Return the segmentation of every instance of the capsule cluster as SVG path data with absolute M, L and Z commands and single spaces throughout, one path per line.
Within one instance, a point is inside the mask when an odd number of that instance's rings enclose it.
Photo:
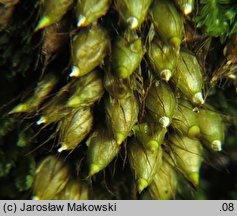
M 85 164 L 88 168 L 87 177 L 95 176 L 106 168 L 124 149 L 128 156 L 124 158 L 133 174 L 137 192 L 145 199 L 168 199 L 175 198 L 175 192 L 178 186 L 180 176 L 185 179 L 193 186 L 198 186 L 200 169 L 203 159 L 203 151 L 221 151 L 224 138 L 224 125 L 221 115 L 212 107 L 206 104 L 203 95 L 204 83 L 202 71 L 197 58 L 191 51 L 186 49 L 183 41 L 185 33 L 184 22 L 187 16 L 194 10 L 194 0 L 114 0 L 79 0 L 75 2 L 71 0 L 43 0 L 42 5 L 42 16 L 34 31 L 44 31 L 43 50 L 52 50 L 44 53 L 50 56 L 57 54 L 61 44 L 65 41 L 60 34 L 55 34 L 54 40 L 46 40 L 48 35 L 54 34 L 52 30 L 60 31 L 60 27 L 65 20 L 65 14 L 72 13 L 76 19 L 69 22 L 75 22 L 70 45 L 71 52 L 70 69 L 68 73 L 68 82 L 57 91 L 55 89 L 61 78 L 57 71 L 48 71 L 38 83 L 32 96 L 11 110 L 9 114 L 20 113 L 29 113 L 39 116 L 37 126 L 55 124 L 60 146 L 57 146 L 58 157 L 49 156 L 40 164 L 35 176 L 33 191 L 33 196 L 38 199 L 80 199 L 80 186 L 75 180 L 70 178 L 70 173 L 63 163 L 59 158 L 61 152 L 70 152 L 76 150 L 79 145 L 86 145 Z

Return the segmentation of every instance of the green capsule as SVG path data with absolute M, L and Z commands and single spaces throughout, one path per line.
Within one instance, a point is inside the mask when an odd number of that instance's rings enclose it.
M 169 163 L 165 160 L 163 160 L 162 164 L 156 175 L 154 177 L 153 181 L 148 188 L 148 191 L 152 199 L 159 200 L 168 200 L 172 198 L 174 198 L 176 189 L 177 187 L 177 182 L 178 184 L 176 173 L 175 171 Z
M 37 122 L 36 123 L 37 125 L 44 124 L 50 124 L 56 122 L 57 122 L 71 113 L 72 109 L 70 108 L 65 107 L 65 101 L 67 101 L 70 84 L 70 83 L 60 89 L 58 93 L 47 103 L 42 107 L 41 112 L 41 116 Z
M 185 52 L 180 52 L 180 57 L 178 61 L 176 71 L 172 77 L 171 81 L 172 81 L 173 85 L 177 87 L 192 103 L 198 104 L 202 104 L 204 103 L 203 94 L 202 96 L 203 80 L 201 70 L 201 69 L 195 56 Z
M 112 46 L 112 69 L 114 74 L 118 77 L 123 79 L 127 78 L 137 69 L 141 62 L 143 55 L 143 48 L 141 38 L 135 36 L 131 39 L 126 39 L 122 37 L 117 37 L 114 42 Z
M 129 162 L 131 166 L 135 172 L 136 179 L 138 191 L 141 192 L 147 187 L 149 186 L 161 165 L 162 163 L 162 150 L 160 146 L 157 151 L 153 152 L 149 151 L 144 148 L 142 144 L 139 143 L 136 139 L 132 139 L 128 144 L 128 152 Z
M 43 102 L 56 85 L 58 81 L 58 77 L 54 74 L 53 73 L 49 73 L 38 83 L 33 95 L 28 99 L 24 102 L 19 104 L 10 111 L 9 114 L 27 112 L 33 112 L 37 110 L 42 102 Z
M 61 20 L 64 15 L 65 15 L 72 5 L 74 1 L 75 0 L 41 0 L 43 7 L 43 15 L 38 24 L 36 27 L 35 31 L 42 29 Z
M 99 127 L 101 128 L 98 128 L 91 134 L 86 143 L 88 147 L 88 151 L 87 153 L 88 157 L 89 171 L 89 175 L 91 176 L 97 173 L 105 168 L 117 155 L 119 151 L 120 147 L 119 145 L 114 138 L 112 132 L 110 132 L 110 130 L 103 127 Z
M 190 138 L 198 138 L 200 135 L 200 130 L 198 120 L 198 116 L 196 112 L 194 112 L 194 108 L 190 102 L 186 100 L 179 100 L 178 102 L 178 106 L 174 114 L 173 120 L 171 126 L 182 134 L 189 137 Z
M 72 42 L 72 63 L 73 65 L 72 70 L 69 76 L 72 77 L 77 77 L 82 76 L 88 73 L 103 63 L 103 60 L 107 53 L 109 47 L 110 41 L 110 39 L 108 33 L 105 29 L 98 25 L 97 25 L 87 29 L 81 29 L 78 33 L 74 38 Z
M 83 76 L 78 78 L 75 82 L 72 87 L 73 92 L 71 96 L 69 98 L 66 104 L 67 107 L 79 108 L 84 107 L 89 107 L 101 98 L 104 92 L 103 86 L 103 82 L 98 71 L 93 71 Z
M 49 105 L 45 107 L 45 108 L 42 112 L 42 114 L 36 123 L 38 125 L 44 124 L 48 125 L 52 123 L 55 123 L 68 116 L 72 111 L 73 110 L 65 108 L 62 104 L 50 103 Z M 55 102 L 54 100 L 53 102 Z
M 133 126 L 135 125 L 138 119 L 138 115 L 139 109 L 138 103 L 134 95 L 132 93 L 129 97 L 122 99 L 116 99 L 110 96 L 107 97 L 105 102 L 105 106 L 107 121 L 108 128 L 112 128 L 112 129 L 115 139 L 119 145 L 125 140 L 131 131 Z
M 145 122 L 134 126 L 133 129 L 135 137 L 143 144 L 146 149 L 151 151 L 154 152 L 156 151 L 163 142 L 167 129 L 163 127 L 162 127 L 158 124 Z
M 178 51 L 180 47 L 184 33 L 184 25 L 182 16 L 179 13 L 176 8 L 176 7 L 171 0 L 155 0 L 151 6 L 150 9 L 150 15 L 156 31 L 160 36 L 164 42 L 168 43 Z
M 198 140 L 194 140 L 184 136 L 173 135 L 172 137 L 171 135 L 169 140 L 173 151 L 172 154 L 174 161 L 175 165 L 182 174 L 196 187 L 199 183 L 199 171 L 201 166 L 202 160 L 203 162 L 202 153 L 203 149 L 201 144 Z
M 200 127 L 202 137 L 208 147 L 214 151 L 221 151 L 222 149 L 222 144 L 224 140 L 224 124 L 222 118 L 218 112 L 213 111 L 206 109 L 201 109 L 198 114 L 199 127 Z
M 75 149 L 88 134 L 90 131 L 92 127 L 93 121 L 93 116 L 90 109 L 88 108 L 86 109 L 81 109 L 71 113 L 68 117 L 62 120 L 59 125 L 60 130 L 61 146 L 58 150 L 58 152 L 61 152 L 65 150 L 71 150 Z
M 80 200 L 81 198 L 81 186 L 79 182 L 74 180 L 69 180 L 62 191 L 55 195 L 57 196 L 53 197 L 53 200 Z
M 170 87 L 166 82 L 162 81 L 155 81 L 152 85 L 148 92 L 145 103 L 146 107 L 153 118 L 155 122 L 160 123 L 163 128 L 168 127 L 171 123 L 175 109 L 176 109 L 176 99 L 171 88 Z
M 188 15 L 189 14 L 193 11 L 194 7 L 194 0 L 175 0 L 175 2 L 180 9 L 183 13 L 184 15 Z
M 177 54 L 171 46 L 165 44 L 159 40 L 155 39 L 149 44 L 147 55 L 150 63 L 153 69 L 153 70 L 162 80 L 169 81 L 169 80 L 175 71 L 178 57 Z
M 58 158 L 53 156 L 47 156 L 41 163 L 37 169 L 35 175 L 33 185 L 33 199 L 38 200 L 47 200 L 51 199 L 58 193 L 63 190 L 69 179 L 69 169 L 67 165 L 62 161 Z
M 131 95 L 132 92 L 131 91 L 128 79 L 123 79 L 115 77 L 113 74 L 108 71 L 105 73 L 104 80 L 104 86 L 108 93 L 112 96 L 118 99 L 122 99 L 130 95 Z
M 87 26 L 97 21 L 98 19 L 106 14 L 110 6 L 111 2 L 111 0 L 77 0 L 76 10 L 77 20 L 77 26 L 80 27 Z
M 147 16 L 148 10 L 151 4 L 152 0 L 115 0 L 115 6 L 119 14 L 121 19 L 122 19 L 123 23 L 131 29 L 135 29 L 141 26 L 142 22 L 143 23 Z

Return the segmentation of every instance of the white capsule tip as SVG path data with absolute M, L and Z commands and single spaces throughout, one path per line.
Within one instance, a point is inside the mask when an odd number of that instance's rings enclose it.
M 68 149 L 67 145 L 63 144 L 57 151 L 60 153 L 63 151 L 68 150 Z
M 38 125 L 40 125 L 46 123 L 47 119 L 45 117 L 41 116 L 40 119 L 35 123 Z
M 134 29 L 138 27 L 138 19 L 136 17 L 132 16 L 127 19 L 127 23 L 129 24 L 130 29 Z
M 220 140 L 214 140 L 212 143 L 212 149 L 215 151 L 222 151 L 222 144 Z
M 196 93 L 193 97 L 193 102 L 196 104 L 204 104 L 205 100 L 204 102 L 203 96 L 201 92 Z
M 187 15 L 191 13 L 193 9 L 193 8 L 192 4 L 188 3 L 185 3 L 183 6 L 183 11 L 185 15 Z
M 77 26 L 78 28 L 84 25 L 86 21 L 86 17 L 82 15 L 80 15 L 77 22 Z
M 71 77 L 79 77 L 80 73 L 79 67 L 73 66 L 72 69 L 71 73 L 68 75 Z
M 171 71 L 169 69 L 165 69 L 161 71 L 160 75 L 162 80 L 166 81 L 167 83 L 169 81 L 172 75 Z
M 162 116 L 159 120 L 159 121 L 163 128 L 165 128 L 169 126 L 170 122 L 169 118 L 165 116 L 163 118 Z

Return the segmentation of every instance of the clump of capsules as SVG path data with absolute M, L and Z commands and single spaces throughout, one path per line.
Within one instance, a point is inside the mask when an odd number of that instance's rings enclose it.
M 57 149 L 59 153 L 76 150 L 79 145 L 87 145 L 86 157 L 89 178 L 95 176 L 106 168 L 119 154 L 124 148 L 128 155 L 125 159 L 133 174 L 137 192 L 145 199 L 169 199 L 174 198 L 181 177 L 195 187 L 199 185 L 199 174 L 203 158 L 203 151 L 221 151 L 224 138 L 224 125 L 221 115 L 212 107 L 205 103 L 203 94 L 204 84 L 202 70 L 195 55 L 185 48 L 183 40 L 185 35 L 184 20 L 194 9 L 194 0 L 89 0 L 85 1 L 51 0 L 43 0 L 42 5 L 42 16 L 35 30 L 45 32 L 42 48 L 48 52 L 50 56 L 57 53 L 62 43 L 62 35 L 53 32 L 64 28 L 65 14 L 73 13 L 76 18 L 71 41 L 71 66 L 68 72 L 68 82 L 52 96 L 49 96 L 59 82 L 60 74 L 56 71 L 47 72 L 38 83 L 32 96 L 11 110 L 10 114 L 23 113 L 38 114 L 37 126 L 56 124 L 60 145 Z M 38 199 L 82 199 L 93 198 L 88 196 L 88 188 L 75 179 L 71 178 L 69 166 L 66 162 L 61 160 L 59 154 L 55 156 L 48 156 L 43 160 L 36 171 L 33 189 L 33 198 Z M 95 106 L 101 115 L 97 121 L 98 117 L 94 115 Z M 48 38 L 54 34 L 54 47 Z M 108 29 L 108 23 L 112 23 L 113 28 Z M 116 17 L 114 22 L 111 17 Z

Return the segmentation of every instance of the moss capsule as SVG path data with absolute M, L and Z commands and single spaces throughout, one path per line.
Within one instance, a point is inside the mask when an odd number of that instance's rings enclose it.
M 156 175 L 155 175 L 153 180 L 149 187 L 148 186 L 148 191 L 152 199 L 159 200 L 168 200 L 174 197 L 178 182 L 176 173 L 172 166 L 165 160 L 163 160 L 162 164 Z
M 127 27 L 131 29 L 135 29 L 139 27 L 143 23 L 146 18 L 148 11 L 149 8 L 151 4 L 152 0 L 115 0 L 115 6 L 123 22 Z
M 196 57 L 191 54 L 182 51 L 180 54 L 180 57 L 178 61 L 176 71 L 172 77 L 171 81 L 192 103 L 198 104 L 202 104 L 204 103 L 203 94 L 202 96 L 203 80 L 201 70 L 197 60 Z
M 190 102 L 186 100 L 179 100 L 178 102 L 178 106 L 174 114 L 173 120 L 171 126 L 182 134 L 189 137 L 190 138 L 198 138 L 200 135 L 200 130 L 198 120 L 198 115 L 195 111 L 194 113 L 194 108 Z
M 33 199 L 38 200 L 47 200 L 51 199 L 58 193 L 63 190 L 69 179 L 69 169 L 67 165 L 62 161 L 54 156 L 47 156 L 41 163 L 38 167 L 35 174 L 33 185 Z
M 119 145 L 114 138 L 113 135 L 112 131 L 109 130 L 111 129 L 108 129 L 101 127 L 99 128 L 98 128 L 91 134 L 86 143 L 88 147 L 88 153 L 87 151 L 89 170 L 89 175 L 91 176 L 97 173 L 102 170 L 115 158 L 119 151 L 120 147 Z
M 135 172 L 136 179 L 138 191 L 141 192 L 147 187 L 149 186 L 162 163 L 162 151 L 161 147 L 156 151 L 154 152 L 148 151 L 144 148 L 142 144 L 137 141 L 136 139 L 132 139 L 128 144 L 128 153 L 130 166 L 132 167 Z
M 99 71 L 93 71 L 89 73 L 82 77 L 80 77 L 74 82 L 72 87 L 71 88 L 73 92 L 71 96 L 69 98 L 66 104 L 67 107 L 79 108 L 84 107 L 88 107 L 92 105 L 101 98 L 104 92 L 103 84 L 101 76 Z
M 112 45 L 112 70 L 114 74 L 118 77 L 123 79 L 127 78 L 137 69 L 141 62 L 143 55 L 143 50 L 141 38 L 136 37 L 132 38 L 134 39 L 128 40 L 122 37 L 117 37 Z
M 77 77 L 82 76 L 88 73 L 103 63 L 103 60 L 107 53 L 109 47 L 110 41 L 110 39 L 108 33 L 105 29 L 98 25 L 97 25 L 87 29 L 81 29 L 78 33 L 73 39 L 72 44 L 72 63 L 73 65 L 72 70 L 69 76 L 73 77 Z
M 158 39 L 154 39 L 149 45 L 147 55 L 150 63 L 155 74 L 159 76 L 162 80 L 169 81 L 169 80 L 175 71 L 178 57 L 177 54 L 171 46 L 165 44 L 159 40 Z
M 111 0 L 77 0 L 76 10 L 77 20 L 77 26 L 80 27 L 87 26 L 97 21 L 98 19 L 106 14 L 110 6 L 111 2 Z
M 173 151 L 173 157 L 175 165 L 182 174 L 196 187 L 199 183 L 199 171 L 201 166 L 202 160 L 203 162 L 202 153 L 203 149 L 201 144 L 198 140 L 194 140 L 184 136 L 173 135 L 172 137 L 171 135 L 169 140 Z
M 162 127 L 168 127 L 171 123 L 175 109 L 176 109 L 176 99 L 171 88 L 170 87 L 166 82 L 162 81 L 155 81 L 149 90 L 145 101 L 146 107 L 153 118 L 155 122 L 160 123 Z
M 120 145 L 127 137 L 131 131 L 133 126 L 135 125 L 138 119 L 138 114 L 139 110 L 138 103 L 134 95 L 132 93 L 130 96 L 124 99 L 116 99 L 110 96 L 106 98 L 105 104 L 105 108 L 107 120 L 107 124 L 110 129 L 111 127 L 116 141 Z
M 200 126 L 202 138 L 206 144 L 211 150 L 216 151 L 221 151 L 222 149 L 222 144 L 224 140 L 224 124 L 222 118 L 219 113 L 211 110 L 205 109 L 201 109 L 198 114 L 199 128 Z
M 73 0 L 41 0 L 43 7 L 43 15 L 36 27 L 35 31 L 42 29 L 61 20 L 62 18 L 67 12 L 72 5 L 73 4 Z
M 150 13 L 151 19 L 154 25 L 156 32 L 159 34 L 163 41 L 175 48 L 176 51 L 178 51 L 184 34 L 184 28 L 183 19 L 181 15 L 180 15 L 172 1 L 168 0 L 154 0 L 150 8 Z
M 162 127 L 158 124 L 145 122 L 134 126 L 133 129 L 135 136 L 144 146 L 147 150 L 149 150 L 153 152 L 157 151 L 157 150 L 162 143 L 164 139 L 167 129 L 163 127 Z
M 46 99 L 50 92 L 51 92 L 58 82 L 58 77 L 53 73 L 48 73 L 50 74 L 46 74 L 44 78 L 38 83 L 33 95 L 28 99 L 24 102 L 19 104 L 10 111 L 9 114 L 27 112 L 32 112 L 37 111 L 37 110 L 42 102 Z
M 60 130 L 61 146 L 58 150 L 58 152 L 60 152 L 66 150 L 72 150 L 76 148 L 80 143 L 88 134 L 90 131 L 92 127 L 93 121 L 93 116 L 90 109 L 88 108 L 86 109 L 81 109 L 73 112 L 66 118 L 61 121 L 59 125 Z
M 72 110 L 73 109 L 65 107 L 65 101 L 67 101 L 70 84 L 67 84 L 59 90 L 59 92 L 47 103 L 41 108 L 41 116 L 37 122 L 36 121 L 37 125 L 44 124 L 50 124 L 56 122 L 57 122 L 68 115 Z

